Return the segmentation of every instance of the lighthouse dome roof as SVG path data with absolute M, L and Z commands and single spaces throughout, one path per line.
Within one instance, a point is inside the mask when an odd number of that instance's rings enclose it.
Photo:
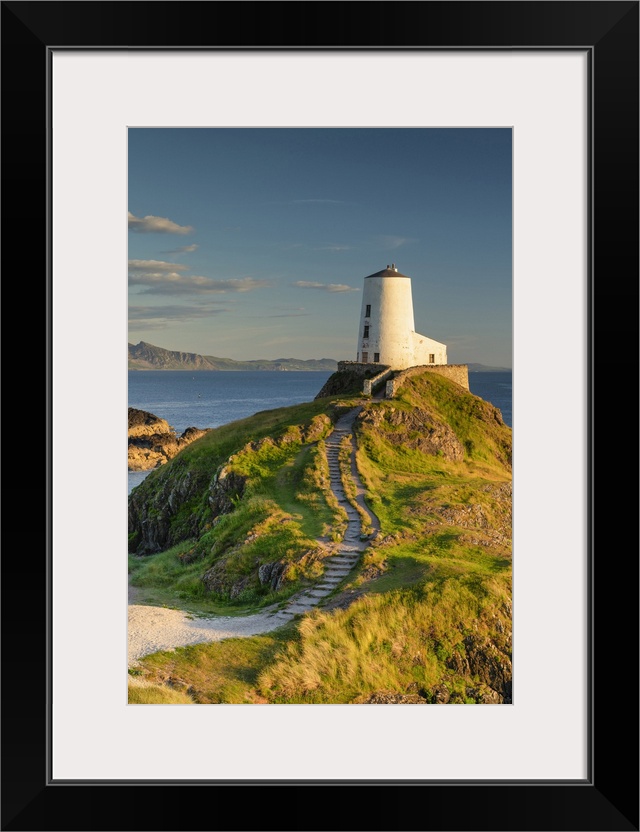
M 378 277 L 409 277 L 399 272 L 394 263 L 386 266 L 386 268 L 379 271 L 373 274 L 367 275 L 365 279 L 369 278 Z

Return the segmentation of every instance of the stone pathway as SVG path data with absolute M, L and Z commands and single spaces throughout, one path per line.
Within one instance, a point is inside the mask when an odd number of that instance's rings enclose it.
M 370 539 L 374 538 L 379 532 L 379 521 L 366 505 L 364 498 L 364 489 L 357 470 L 355 455 L 356 443 L 353 434 L 353 424 L 362 407 L 357 407 L 342 416 L 337 422 L 333 431 L 326 441 L 327 455 L 330 477 L 330 488 L 348 515 L 347 527 L 342 541 L 334 554 L 324 559 L 325 571 L 324 576 L 318 584 L 292 598 L 283 609 L 275 613 L 273 617 L 284 622 L 292 619 L 294 615 L 306 612 L 316 606 L 338 586 L 350 572 L 358 561 L 363 551 L 368 547 Z M 351 476 L 356 486 L 356 502 L 369 516 L 372 528 L 371 535 L 363 536 L 360 516 L 356 508 L 352 506 L 345 493 L 342 481 L 339 458 L 340 446 L 343 438 L 351 434 Z
M 249 636 L 272 630 L 319 605 L 350 573 L 369 543 L 379 532 L 379 521 L 366 505 L 364 498 L 364 488 L 358 474 L 355 457 L 356 444 L 352 426 L 362 407 L 357 407 L 344 414 L 337 422 L 326 443 L 331 489 L 347 514 L 348 522 L 342 542 L 334 546 L 334 553 L 323 560 L 325 571 L 319 582 L 310 588 L 293 596 L 281 610 L 265 610 L 250 616 L 228 617 L 194 618 L 181 611 L 134 604 L 129 605 L 128 647 L 130 665 L 149 653 L 207 641 L 218 641 L 229 637 Z M 343 439 L 351 434 L 351 477 L 356 487 L 355 501 L 369 517 L 372 531 L 367 537 L 363 536 L 360 514 L 347 498 L 342 482 L 339 459 L 340 446 Z

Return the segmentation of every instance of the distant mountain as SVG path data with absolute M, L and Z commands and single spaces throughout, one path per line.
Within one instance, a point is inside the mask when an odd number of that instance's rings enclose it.
M 292 358 L 285 358 L 273 360 L 260 360 L 238 361 L 230 359 L 169 350 L 141 341 L 136 345 L 128 343 L 128 369 L 133 370 L 212 370 L 223 371 L 227 370 L 254 371 L 280 370 L 285 371 L 317 371 L 332 372 L 337 369 L 337 362 L 331 358 L 305 360 Z
M 505 367 L 500 367 L 490 366 L 478 363 L 468 363 L 468 368 L 469 372 L 512 372 L 511 368 Z

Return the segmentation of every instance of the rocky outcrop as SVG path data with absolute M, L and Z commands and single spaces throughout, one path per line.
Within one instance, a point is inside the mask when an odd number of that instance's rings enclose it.
M 375 692 L 366 699 L 360 704 L 428 704 L 428 700 L 417 694 L 404 694 L 381 692 Z
M 464 654 L 460 651 L 455 651 L 447 663 L 449 668 L 462 676 L 476 678 L 484 685 L 502 697 L 510 695 L 510 688 L 512 676 L 512 667 L 510 658 L 498 646 L 495 641 L 485 636 L 468 635 L 464 640 Z
M 281 588 L 283 581 L 283 577 L 287 569 L 288 564 L 282 561 L 276 561 L 263 564 L 258 568 L 258 578 L 261 585 L 268 585 L 272 591 L 277 591 Z
M 133 408 L 128 408 L 128 470 L 133 471 L 141 471 L 150 470 L 159 466 L 176 456 L 179 451 L 204 435 L 208 431 L 195 427 L 189 427 L 178 437 L 166 420 L 160 418 L 151 413 Z
M 129 438 L 149 437 L 155 435 L 173 434 L 174 432 L 167 421 L 149 412 L 130 407 L 128 409 L 128 434 Z
M 377 369 L 373 369 L 367 373 L 358 372 L 354 370 L 343 370 L 333 373 L 327 380 L 319 392 L 315 397 L 316 400 L 321 398 L 339 395 L 352 394 L 361 394 L 363 389 L 363 383 L 366 378 L 371 378 L 379 372 L 379 366 L 375 365 Z
M 191 470 L 188 465 L 177 459 L 172 462 L 171 476 L 167 477 L 161 475 L 164 471 L 150 474 L 144 482 L 130 493 L 128 507 L 129 543 L 129 553 L 142 555 L 159 552 L 186 538 L 195 536 L 201 526 L 201 512 L 197 508 L 202 491 L 205 486 L 205 477 L 200 473 Z M 195 507 L 195 511 L 182 511 L 184 506 Z
M 364 410 L 359 417 L 359 423 L 377 430 L 390 444 L 417 450 L 430 455 L 442 455 L 446 460 L 459 461 L 464 458 L 464 447 L 451 427 L 440 419 L 430 410 L 421 408 L 401 409 L 392 406 L 385 408 Z
M 129 553 L 147 555 L 162 551 L 184 540 L 199 537 L 218 517 L 232 512 L 238 499 L 244 495 L 246 478 L 234 470 L 234 461 L 248 452 L 257 452 L 267 445 L 280 445 L 295 441 L 310 443 L 320 440 L 331 427 L 332 421 L 326 414 L 318 414 L 302 427 L 293 427 L 276 441 L 268 436 L 246 444 L 212 472 L 190 464 L 180 458 L 174 459 L 169 470 L 150 475 L 129 497 Z M 186 554 L 186 559 L 199 557 L 198 552 Z M 139 442 L 149 441 L 149 437 L 140 437 Z M 142 416 L 133 416 L 134 420 L 141 421 Z M 176 453 L 184 447 L 189 441 L 177 448 Z M 199 429 L 187 429 L 183 437 L 190 431 Z M 173 448 L 167 440 L 170 453 Z
M 129 496 L 129 552 L 139 555 L 151 554 L 162 551 L 186 539 L 198 537 L 216 518 L 233 510 L 235 500 L 244 493 L 245 479 L 222 465 L 210 479 L 205 473 L 193 471 L 180 460 L 175 460 L 172 467 L 171 476 L 144 483 L 143 495 L 139 495 L 135 489 Z
M 210 483 L 207 496 L 208 503 L 213 517 L 228 513 L 232 511 L 236 500 L 244 494 L 245 482 L 245 478 L 230 470 L 228 465 L 223 465 L 215 474 Z

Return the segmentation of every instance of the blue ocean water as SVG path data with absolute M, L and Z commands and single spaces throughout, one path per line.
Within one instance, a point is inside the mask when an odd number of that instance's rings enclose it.
M 193 373 L 186 371 L 128 371 L 128 405 L 154 414 L 166 420 L 177 433 L 181 434 L 187 427 L 212 428 L 259 412 L 313 400 L 331 373 L 325 372 L 291 371 L 200 371 Z M 512 402 L 512 372 L 475 372 L 469 374 L 470 392 L 492 403 L 501 410 L 505 423 L 511 426 Z M 149 472 L 128 472 L 129 491 L 143 480 Z

